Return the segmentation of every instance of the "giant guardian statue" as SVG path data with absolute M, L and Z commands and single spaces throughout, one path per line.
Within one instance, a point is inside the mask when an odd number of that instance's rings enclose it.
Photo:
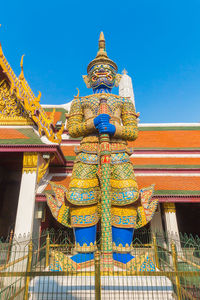
M 152 218 L 157 206 L 157 200 L 152 200 L 154 185 L 139 190 L 134 173 L 134 167 L 130 160 L 130 151 L 128 147 L 128 141 L 134 141 L 138 136 L 138 115 L 131 99 L 112 94 L 112 87 L 118 86 L 121 76 L 117 73 L 118 69 L 116 63 L 109 59 L 106 52 L 104 35 L 101 31 L 99 42 L 99 48 L 96 58 L 90 62 L 87 68 L 87 74 L 83 78 L 88 88 L 93 89 L 93 94 L 83 97 L 76 96 L 72 102 L 70 111 L 67 117 L 67 126 L 69 134 L 72 138 L 81 138 L 80 146 L 77 152 L 69 187 L 57 186 L 51 183 L 55 196 L 47 195 L 48 204 L 55 218 L 64 225 L 72 227 L 74 231 L 77 253 L 68 259 L 68 263 L 79 267 L 83 264 L 89 264 L 93 261 L 96 248 L 96 234 L 98 222 L 101 222 L 101 246 L 102 252 L 105 257 L 105 263 L 129 267 L 134 258 L 131 254 L 131 245 L 133 238 L 134 230 L 142 227 L 148 223 Z

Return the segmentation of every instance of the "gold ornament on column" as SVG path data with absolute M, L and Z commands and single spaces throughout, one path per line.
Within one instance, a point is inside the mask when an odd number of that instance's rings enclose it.
M 31 173 L 36 172 L 38 163 L 38 153 L 36 152 L 24 152 L 23 159 L 23 168 L 22 172 L 25 173 L 23 172 L 29 173 L 29 172 Z
M 165 213 L 176 213 L 176 208 L 174 203 L 164 203 L 163 205 Z

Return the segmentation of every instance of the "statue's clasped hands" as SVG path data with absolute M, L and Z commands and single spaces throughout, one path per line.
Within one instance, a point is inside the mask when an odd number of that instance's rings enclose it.
M 101 134 L 105 134 L 114 135 L 115 131 L 116 131 L 116 127 L 113 124 L 109 123 L 110 117 L 108 114 L 102 114 L 98 115 L 94 120 L 94 123 L 95 127 L 99 132 Z

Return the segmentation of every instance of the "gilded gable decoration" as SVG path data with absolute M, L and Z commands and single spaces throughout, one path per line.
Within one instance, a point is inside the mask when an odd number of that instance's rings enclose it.
M 0 67 L 2 68 L 8 82 L 0 82 L 0 125 L 24 125 L 36 123 L 40 136 L 44 135 L 52 142 L 57 143 L 61 143 L 61 136 L 64 129 L 64 123 L 61 127 L 57 132 L 55 129 L 53 124 L 54 114 L 53 112 L 50 118 L 40 104 L 41 93 L 36 97 L 30 87 L 24 76 L 23 65 L 23 54 L 21 61 L 21 72 L 18 79 L 5 57 L 2 50 L 1 45 L 0 46 Z M 10 113 L 12 110 L 12 114 L 8 113 L 8 109 Z M 4 108 L 8 105 L 9 102 L 8 108 Z M 5 115 L 7 111 L 7 116 Z
M 3 125 L 13 124 L 18 125 L 26 125 L 33 124 L 33 122 L 29 117 L 27 113 L 14 93 L 11 94 L 9 85 L 5 79 L 0 82 L 0 124 Z

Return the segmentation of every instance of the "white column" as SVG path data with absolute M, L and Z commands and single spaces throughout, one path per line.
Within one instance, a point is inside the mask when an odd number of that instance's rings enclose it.
M 15 229 L 14 233 L 16 238 L 21 234 L 27 236 L 32 233 L 34 216 L 35 198 L 35 194 L 37 179 L 38 153 L 30 153 L 26 152 L 28 153 L 24 153 L 23 162 L 23 170 L 20 189 L 15 225 Z
M 158 203 L 158 207 L 157 210 L 154 215 L 151 221 L 151 228 L 152 238 L 154 234 L 155 235 L 157 240 L 157 243 L 161 246 L 165 248 L 167 248 L 166 242 L 165 239 L 163 227 L 162 223 L 161 210 L 160 203 Z
M 171 243 L 173 240 L 176 245 L 177 249 L 177 251 L 181 251 L 181 246 L 179 233 L 177 221 L 176 214 L 176 208 L 174 203 L 164 203 L 163 208 L 164 206 L 165 219 L 166 229 L 169 243 Z
M 23 163 L 22 176 L 20 188 L 16 218 L 15 225 L 14 236 L 10 261 L 15 261 L 19 258 L 23 257 L 28 254 L 28 243 L 31 237 L 32 233 L 34 216 L 35 200 L 35 194 L 37 181 L 38 159 L 38 154 L 33 152 L 25 152 L 23 156 Z M 27 257 L 19 262 L 8 268 L 7 271 L 13 270 L 16 271 L 25 271 L 27 267 Z M 10 278 L 5 278 L 5 283 L 10 284 L 18 280 L 20 277 L 14 277 Z M 19 287 L 21 283 L 19 280 L 17 284 L 16 282 L 16 287 Z
M 154 215 L 151 221 L 151 229 L 152 233 L 162 233 L 163 231 L 162 221 L 161 217 L 160 204 L 158 204 L 158 206 L 157 210 Z

